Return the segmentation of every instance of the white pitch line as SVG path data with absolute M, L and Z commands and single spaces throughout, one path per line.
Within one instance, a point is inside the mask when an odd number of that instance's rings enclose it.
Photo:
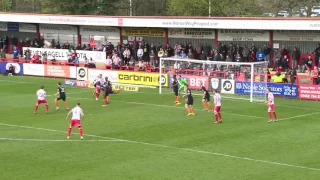
M 298 109 L 308 110 L 312 110 L 317 111 L 317 109 L 313 109 L 300 107 L 294 106 L 285 105 L 277 104 L 277 106 L 282 107 L 286 107 Z M 41 84 L 39 83 L 29 82 L 21 81 L 5 80 L 1 79 L 3 80 L 0 80 L 0 81 L 7 82 L 21 83 L 26 84 L 24 83 L 31 84 Z M 245 103 L 249 103 L 251 102 L 247 101 L 236 99 L 225 98 L 224 100 L 227 101 L 239 101 Z M 142 92 L 125 92 L 128 93 L 140 93 L 151 94 L 155 94 L 155 95 L 159 93 Z M 42 84 L 42 85 L 55 86 L 57 86 L 53 84 L 43 83 Z M 68 88 L 78 88 L 80 87 L 72 86 L 68 86 Z M 42 77 L 34 77 L 36 78 L 31 78 L 34 79 L 38 79 Z M 261 105 L 263 104 L 256 103 L 256 104 Z M 63 78 L 62 80 L 64 80 Z
M 1 140 L 4 141 L 26 141 L 43 142 L 126 142 L 122 140 L 105 139 L 95 140 L 66 140 L 49 139 L 32 139 L 16 138 L 0 138 L 0 142 Z
M 242 160 L 249 161 L 258 162 L 262 163 L 275 165 L 294 168 L 303 169 L 314 171 L 319 171 L 320 173 L 320 168 L 315 168 L 303 166 L 289 164 L 276 162 L 251 158 L 245 157 L 236 156 L 225 154 L 218 153 L 193 149 L 170 146 L 158 144 L 149 143 L 122 139 L 114 138 L 102 136 L 93 135 L 85 134 L 85 136 L 99 137 L 103 139 L 113 140 L 125 142 L 135 144 L 140 144 L 149 146 L 165 148 L 169 149 L 173 149 L 182 151 L 186 151 L 201 154 L 205 154 L 223 157 L 225 157 Z M 51 131 L 58 132 L 64 132 L 62 131 L 54 130 L 42 128 L 38 128 L 29 126 L 21 126 L 17 125 L 0 123 L 0 125 L 15 127 L 24 128 L 34 129 Z
M 279 119 L 279 121 L 281 121 L 293 119 L 301 117 L 304 117 L 313 115 L 320 114 L 320 112 L 316 112 L 316 113 L 305 114 L 291 117 Z

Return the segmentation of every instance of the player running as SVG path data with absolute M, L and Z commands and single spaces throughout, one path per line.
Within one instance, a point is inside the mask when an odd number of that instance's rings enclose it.
M 95 92 L 96 100 L 98 100 L 101 92 L 102 87 L 101 86 L 101 82 L 99 81 L 98 80 L 95 84 Z
M 212 106 L 210 102 L 210 95 L 207 89 L 203 86 L 202 85 L 203 97 L 202 101 L 205 112 L 207 110 L 209 110 L 209 112 L 212 111 Z
M 214 107 L 215 121 L 216 125 L 219 121 L 219 123 L 222 123 L 222 116 L 220 112 L 221 108 L 221 97 L 218 90 L 214 90 Z
M 66 101 L 66 96 L 65 89 L 61 84 L 61 82 L 59 82 L 58 85 L 58 90 L 56 94 L 54 95 L 57 96 L 59 95 L 60 96 L 55 99 L 56 110 L 59 110 L 59 102 L 57 101 L 61 100 L 63 101 L 65 106 L 68 111 L 69 109 L 69 107 Z
M 276 111 L 275 113 L 274 100 L 274 96 L 272 92 L 271 93 L 271 88 L 269 88 L 267 89 L 268 95 L 268 101 L 266 103 L 268 106 L 268 111 L 269 121 L 268 121 L 269 123 L 272 122 L 272 113 L 273 115 L 276 123 L 278 121 Z
M 69 126 L 67 139 L 70 139 L 71 132 L 73 127 L 76 125 L 78 127 L 79 131 L 80 137 L 83 141 L 84 137 L 83 139 L 83 132 L 81 122 L 81 116 L 83 121 L 84 117 L 84 113 L 80 106 L 80 103 L 77 103 L 76 107 L 75 107 L 71 110 L 69 112 L 66 117 L 67 120 L 69 116 L 72 112 L 72 117 L 70 122 L 70 126 Z
M 102 85 L 104 93 L 104 102 L 103 106 L 105 106 L 110 103 L 110 94 L 117 94 L 121 91 L 120 90 L 114 91 L 112 90 L 112 86 L 111 81 L 108 80 L 108 76 L 107 78 L 106 76 L 104 84 Z
M 187 117 L 188 116 L 195 115 L 194 111 L 193 102 L 194 101 L 191 90 L 186 86 L 186 91 L 185 89 L 186 95 L 182 96 L 184 97 L 187 96 L 185 107 L 187 109 L 188 113 Z
M 48 104 L 46 100 L 46 92 L 44 90 L 44 86 L 42 85 L 40 89 L 36 92 L 37 98 L 36 107 L 35 105 L 34 114 L 36 114 L 37 113 L 38 107 L 40 104 L 44 104 L 46 107 L 46 113 L 48 113 L 49 109 Z
M 173 91 L 175 95 L 175 102 L 174 102 L 176 105 L 180 105 L 181 104 L 180 100 L 179 91 L 179 85 L 176 75 L 173 75 L 172 83 Z

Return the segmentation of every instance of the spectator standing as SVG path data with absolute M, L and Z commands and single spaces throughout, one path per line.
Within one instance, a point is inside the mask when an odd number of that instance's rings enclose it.
M 207 55 L 205 51 L 202 51 L 200 55 L 199 56 L 199 60 L 207 60 Z
M 12 54 L 14 50 L 14 47 L 16 47 L 18 39 L 17 41 L 17 38 L 13 35 L 12 34 L 10 41 L 10 53 Z
M 162 58 L 164 56 L 164 52 L 163 48 L 160 48 L 158 52 L 158 58 Z
M 286 54 L 282 60 L 282 67 L 284 71 L 287 71 L 289 67 L 289 60 Z
M 300 53 L 297 47 L 295 47 L 292 53 L 292 69 L 296 69 L 297 67 L 298 62 L 300 58 Z
M 261 48 L 259 48 L 259 49 L 256 53 L 256 57 L 257 61 L 263 61 L 265 58 L 264 50 L 263 52 Z
M 245 44 L 242 52 L 243 54 L 243 58 L 245 62 L 248 62 L 249 61 L 249 57 L 250 51 L 249 49 Z
M 233 62 L 234 60 L 234 58 L 236 50 L 233 44 L 234 43 L 230 43 L 229 50 L 229 57 Z
M 177 56 L 179 55 L 182 48 L 181 47 L 177 41 L 174 48 L 174 55 Z
M 0 49 L 0 58 L 2 59 L 6 58 L 6 53 L 2 50 L 4 49 Z
M 256 53 L 258 49 L 257 48 L 253 42 L 250 50 L 252 52 L 253 50 L 255 54 Z
M 189 50 L 187 56 L 189 59 L 194 59 L 194 54 L 192 53 L 192 49 L 187 49 Z
M 268 66 L 270 67 L 270 58 L 271 48 L 266 44 L 265 43 L 264 52 L 264 57 L 265 55 L 264 60 L 268 62 Z
M 21 38 L 17 44 L 17 46 L 16 46 L 20 54 L 20 57 L 23 57 L 23 48 L 25 44 L 24 43 L 22 39 Z
M 152 42 L 150 46 L 150 53 L 151 53 L 152 49 L 155 54 L 157 51 L 157 49 L 153 42 Z
M 114 54 L 114 56 L 112 58 L 113 63 L 114 67 L 111 69 L 119 69 L 120 64 L 121 60 L 119 56 L 117 55 L 119 54 Z
M 144 52 L 141 45 L 140 47 L 139 45 L 139 50 L 138 48 L 137 53 L 138 61 L 139 61 L 143 60 L 143 56 Z
M 154 66 L 155 62 L 155 52 L 153 46 L 152 48 L 152 43 L 151 45 L 151 51 L 149 57 L 150 61 L 150 65 L 153 66 Z
M 180 56 L 184 59 L 188 58 L 187 57 L 187 54 L 182 50 L 180 54 Z
M 40 54 L 39 56 L 38 52 L 37 52 L 33 55 L 32 60 L 33 58 L 32 63 L 40 63 Z
M 251 54 L 249 58 L 250 58 L 249 61 L 251 62 L 255 62 L 256 60 L 256 54 L 254 50 L 253 51 L 252 49 Z
M 167 51 L 167 57 L 171 57 L 170 56 L 174 55 L 173 52 L 174 51 L 172 47 L 168 44 L 166 44 L 166 46 L 164 50 Z
M 143 48 L 143 55 L 142 59 L 145 61 L 148 61 L 149 57 L 148 59 L 149 55 L 149 46 L 147 40 L 145 43 L 144 41 Z
M 285 46 L 283 45 L 282 44 L 281 57 L 282 58 L 283 58 L 288 55 L 288 52 Z
M 112 68 L 112 60 L 109 55 L 108 57 L 107 55 L 106 64 L 106 68 L 109 69 L 107 68 Z
M 315 56 L 315 64 L 318 68 L 319 66 L 320 52 L 320 44 L 318 44 L 318 46 L 315 50 L 314 52 Z
M 124 61 L 125 65 L 129 66 L 129 63 L 131 55 L 130 50 L 127 48 L 126 48 L 123 53 Z
M 12 55 L 13 53 L 13 59 L 19 59 L 19 52 L 17 48 L 15 46 L 13 49 Z
M 96 68 L 96 65 L 94 60 L 92 60 L 94 59 L 90 57 L 90 59 L 88 63 L 88 68 Z
M 3 52 L 7 53 L 8 39 L 7 35 L 6 37 L 5 35 L 2 40 L 1 40 L 3 44 L 3 49 L 2 47 L 3 51 Z
M 79 68 L 79 58 L 77 57 L 76 56 L 73 62 L 77 68 L 78 66 Z
M 204 53 L 207 55 L 209 55 L 209 54 L 211 47 L 207 44 L 209 43 L 205 43 L 204 47 L 203 48 Z M 187 50 L 186 52 L 188 52 Z
M 94 50 L 96 47 L 96 41 L 92 38 L 91 37 L 89 44 L 92 51 L 94 51 Z M 69 49 L 69 48 L 68 47 L 68 49 Z

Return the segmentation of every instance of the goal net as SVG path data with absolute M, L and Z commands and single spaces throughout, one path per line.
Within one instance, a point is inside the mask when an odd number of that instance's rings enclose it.
M 160 67 L 159 72 L 161 77 L 167 73 L 169 81 L 167 88 L 160 83 L 159 92 L 161 94 L 173 94 L 172 83 L 172 79 L 176 74 L 176 77 L 180 77 L 188 82 L 188 87 L 193 90 L 193 94 L 198 95 L 202 95 L 201 89 L 203 85 L 210 93 L 214 90 L 219 90 L 222 96 L 226 98 L 249 100 L 252 102 L 261 102 L 265 101 L 267 82 L 267 74 L 268 62 L 253 62 L 255 63 L 244 62 L 206 61 L 193 59 L 185 59 L 174 57 L 170 57 L 166 58 L 161 58 L 159 66 Z

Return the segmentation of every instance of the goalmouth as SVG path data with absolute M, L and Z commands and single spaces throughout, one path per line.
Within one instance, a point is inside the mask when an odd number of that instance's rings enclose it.
M 268 62 L 264 61 L 260 62 L 237 62 L 215 61 L 179 58 L 180 57 L 170 57 L 166 58 L 161 58 L 159 64 L 159 76 L 160 77 L 159 93 L 164 94 L 173 93 L 172 86 L 172 81 L 173 75 L 179 76 L 187 80 L 189 88 L 193 90 L 195 95 L 202 95 L 201 90 L 202 86 L 205 86 L 208 91 L 219 90 L 222 96 L 226 98 L 248 100 L 251 102 L 264 102 L 265 100 L 267 85 Z M 168 86 L 164 86 L 161 80 L 164 76 L 168 78 Z

